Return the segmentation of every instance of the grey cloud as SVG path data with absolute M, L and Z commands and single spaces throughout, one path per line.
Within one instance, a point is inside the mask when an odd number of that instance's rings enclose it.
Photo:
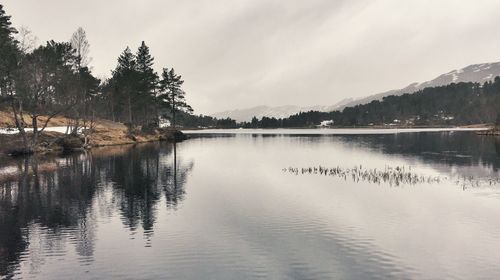
M 414 81 L 426 80 L 442 73 L 474 63 L 500 61 L 500 41 L 499 35 L 500 2 L 493 0 L 474 1 L 388 0 L 373 1 L 369 0 L 298 0 L 278 1 L 268 0 L 134 1 L 113 0 L 109 1 L 17 0 L 4 0 L 5 9 L 13 16 L 14 25 L 28 25 L 42 42 L 49 39 L 66 40 L 78 26 L 84 27 L 89 35 L 94 71 L 100 75 L 108 75 L 116 63 L 116 57 L 128 45 L 134 49 L 144 39 L 151 48 L 159 70 L 164 66 L 173 67 L 184 76 L 188 100 L 198 113 L 208 113 L 230 109 L 262 105 L 330 105 L 346 97 L 359 97 L 404 86 Z

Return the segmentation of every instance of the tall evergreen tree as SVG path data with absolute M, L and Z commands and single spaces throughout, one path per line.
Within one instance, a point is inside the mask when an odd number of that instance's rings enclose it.
M 136 82 L 137 76 L 136 63 L 136 59 L 134 55 L 131 51 L 129 47 L 127 47 L 118 58 L 118 64 L 113 72 L 114 86 L 115 84 L 114 100 L 124 104 L 126 106 L 119 106 L 122 107 L 126 107 L 127 115 L 127 119 L 130 126 L 134 124 L 133 112 L 134 112 L 133 104 L 136 99 Z
M 138 50 L 136 56 L 136 60 L 137 70 L 142 73 L 152 73 L 154 72 L 152 68 L 152 67 L 154 63 L 154 59 L 150 53 L 149 47 L 146 45 L 144 41 L 143 40 Z
M 154 122 L 157 123 L 156 102 L 156 90 L 158 82 L 158 76 L 153 68 L 154 59 L 150 53 L 149 48 L 143 40 L 138 50 L 136 56 L 136 68 L 138 75 L 138 85 L 137 83 L 138 99 L 137 101 L 143 110 L 143 125 L 152 121 L 151 112 L 154 116 Z
M 136 64 L 135 56 L 134 55 L 131 51 L 129 47 L 126 47 L 126 49 L 120 55 L 118 59 L 118 64 L 116 70 L 120 73 L 122 73 L 126 71 L 131 71 L 135 70 Z
M 193 111 L 190 105 L 187 104 L 185 100 L 185 93 L 182 89 L 183 82 L 181 75 L 177 75 L 173 69 L 164 68 L 162 74 L 162 80 L 160 81 L 160 85 L 162 92 L 159 98 L 161 103 L 169 108 L 171 113 L 172 119 L 172 125 L 175 130 L 176 124 L 176 112 L 181 111 L 187 112 L 191 113 Z
M 14 73 L 17 67 L 18 60 L 18 56 L 19 52 L 17 46 L 17 42 L 13 36 L 18 32 L 12 25 L 11 20 L 11 16 L 6 15 L 6 13 L 3 8 L 3 5 L 0 4 L 0 97 L 5 98 L 13 94 L 13 81 Z

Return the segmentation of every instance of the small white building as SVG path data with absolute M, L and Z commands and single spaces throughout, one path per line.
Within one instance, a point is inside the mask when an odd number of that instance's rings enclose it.
M 318 127 L 330 127 L 334 125 L 334 121 L 332 120 L 324 120 L 326 121 L 322 121 Z
M 171 123 L 169 119 L 164 118 L 160 116 L 158 121 L 159 121 L 158 123 L 160 128 L 163 128 L 171 126 Z

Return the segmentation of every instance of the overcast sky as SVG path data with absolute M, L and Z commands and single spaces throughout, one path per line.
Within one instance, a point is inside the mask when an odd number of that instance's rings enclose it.
M 273 1 L 269 0 L 216 0 L 178 1 L 156 0 L 145 1 L 117 0 L 3 0 L 5 11 L 11 15 L 15 26 L 25 25 L 35 33 L 41 43 L 49 40 L 66 41 L 80 25 L 86 30 L 91 46 L 92 66 L 97 76 L 109 76 L 116 63 L 117 57 L 127 45 L 135 51 L 143 39 L 150 47 L 159 72 L 163 66 L 173 67 L 184 77 L 188 100 L 197 113 L 211 113 L 224 110 L 261 105 L 331 105 L 347 97 L 360 97 L 404 86 L 412 82 L 427 80 L 445 72 L 475 63 L 500 61 L 500 0 L 300 0 Z

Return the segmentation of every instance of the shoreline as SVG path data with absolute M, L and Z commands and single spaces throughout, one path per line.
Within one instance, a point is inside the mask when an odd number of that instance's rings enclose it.
M 248 134 L 259 135 L 257 134 L 268 135 L 288 134 L 293 135 L 373 135 L 392 134 L 407 133 L 430 132 L 482 132 L 489 131 L 489 128 L 479 127 L 454 127 L 410 128 L 363 128 L 357 127 L 355 128 L 301 128 L 297 129 L 289 128 L 280 128 L 272 129 L 268 128 L 248 129 L 214 129 L 192 130 L 183 130 L 184 133 L 188 135 L 217 134 L 223 135 L 224 134 L 238 134 L 243 135 Z
M 256 129 L 240 128 L 231 129 L 203 128 L 181 128 L 174 130 L 167 128 L 161 128 L 152 133 L 146 133 L 138 131 L 130 133 L 124 124 L 105 120 L 100 120 L 89 138 L 88 147 L 84 147 L 83 135 L 73 136 L 49 129 L 57 127 L 49 127 L 41 136 L 34 153 L 38 154 L 57 153 L 67 151 L 78 151 L 100 147 L 130 145 L 145 143 L 168 141 L 179 141 L 187 139 L 186 135 L 207 134 L 213 133 L 220 134 L 284 134 L 279 132 L 296 130 L 300 134 L 335 135 L 351 135 L 358 134 L 362 135 L 373 134 L 388 134 L 418 132 L 474 131 L 479 135 L 483 135 L 500 136 L 500 132 L 495 132 L 490 124 L 481 124 L 461 126 L 389 126 L 337 127 L 323 128 L 319 127 L 311 128 L 260 128 Z M 18 133 L 12 133 L 10 134 L 0 134 L 0 156 L 14 156 L 22 154 L 22 142 Z
M 90 150 L 94 148 L 118 146 L 133 145 L 144 143 L 161 142 L 178 142 L 186 139 L 185 135 L 179 130 L 160 129 L 152 133 L 142 133 L 130 134 L 126 131 L 119 130 L 117 131 L 96 132 L 89 137 L 88 145 L 85 146 L 84 135 L 70 135 L 58 132 L 50 131 L 46 131 L 41 134 L 35 149 L 31 154 L 45 154 Z M 19 134 L 0 134 L 0 156 L 12 157 L 26 155 L 30 154 L 25 152 L 22 140 Z
M 246 128 L 242 127 L 228 128 L 182 128 L 181 131 L 190 131 L 213 130 L 225 130 L 229 129 L 233 130 L 240 129 L 246 130 L 253 129 L 267 130 L 280 129 L 298 129 L 296 130 L 305 129 L 429 129 L 433 128 L 438 129 L 466 128 L 471 129 L 493 129 L 495 125 L 487 123 L 482 124 L 460 125 L 427 125 L 405 126 L 376 125 L 372 126 L 342 126 L 320 127 L 283 127 L 255 128 Z

